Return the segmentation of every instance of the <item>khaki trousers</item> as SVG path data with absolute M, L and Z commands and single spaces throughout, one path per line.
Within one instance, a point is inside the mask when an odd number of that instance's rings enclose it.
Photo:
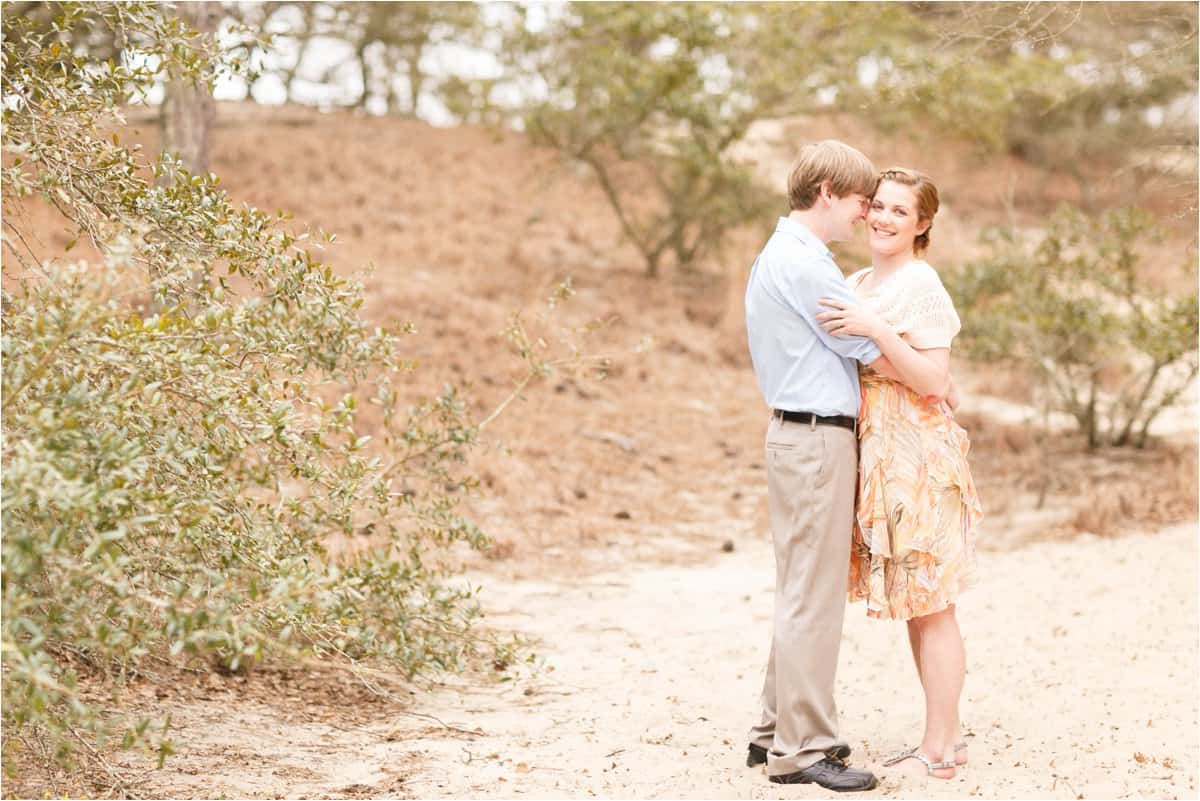
M 768 750 L 768 775 L 783 775 L 799 771 L 820 760 L 827 751 L 845 743 L 837 734 L 837 716 L 833 693 L 847 594 L 847 581 L 857 474 L 857 440 L 854 431 L 840 427 L 787 422 L 772 417 L 768 428 L 766 446 L 770 518 L 776 561 L 776 584 L 772 643 L 762 695 L 762 720 L 750 733 L 750 741 Z

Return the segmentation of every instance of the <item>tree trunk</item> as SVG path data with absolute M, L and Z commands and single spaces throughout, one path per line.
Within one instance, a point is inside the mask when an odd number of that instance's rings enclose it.
M 410 53 L 407 59 L 407 66 L 409 90 L 408 107 L 404 115 L 414 119 L 418 119 L 418 105 L 424 78 L 420 68 L 421 48 L 417 47 L 415 53 Z
M 203 76 L 190 76 L 177 74 L 168 75 L 161 111 L 161 151 L 177 158 L 184 170 L 193 175 L 205 174 L 209 171 L 210 157 L 210 133 L 215 117 L 215 102 Z M 220 2 L 180 2 L 175 5 L 175 11 L 186 24 L 203 35 L 213 35 L 222 12 Z M 192 289 L 199 290 L 208 284 L 208 265 L 198 265 L 189 276 Z M 179 177 L 174 169 L 167 169 L 159 178 L 159 185 L 170 185 Z M 156 311 L 162 311 L 162 298 L 155 300 Z
M 294 92 L 293 85 L 296 78 L 299 73 L 309 46 L 312 40 L 307 34 L 300 46 L 294 65 L 290 68 L 284 69 L 282 72 L 281 80 L 284 86 L 285 96 L 285 104 L 291 104 L 294 97 Z
M 1097 413 L 1097 399 L 1099 378 L 1098 371 L 1093 371 L 1090 377 L 1090 389 L 1088 402 L 1084 417 L 1089 449 L 1094 450 L 1100 446 L 1101 442 L 1100 424 Z
M 184 169 L 193 174 L 206 173 L 209 168 L 210 146 L 210 132 L 215 116 L 215 103 L 207 86 L 187 76 L 172 75 L 168 80 L 161 111 L 162 150 L 178 157 Z M 177 4 L 177 13 L 188 25 L 204 34 L 213 34 L 221 13 L 221 4 L 217 2 L 190 2 Z M 166 175 L 163 180 L 170 182 L 174 176 Z
M 356 55 L 360 70 L 360 76 L 362 84 L 362 90 L 358 100 L 355 105 L 355 108 L 365 110 L 369 96 L 370 84 L 370 74 L 365 51 L 370 41 L 364 40 L 359 46 L 356 51 Z

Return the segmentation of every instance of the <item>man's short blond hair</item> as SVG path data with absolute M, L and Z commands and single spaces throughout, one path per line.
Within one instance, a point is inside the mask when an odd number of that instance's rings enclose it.
M 867 157 L 854 148 L 837 140 L 825 140 L 820 142 L 807 144 L 802 147 L 792 167 L 788 181 L 788 193 L 791 210 L 806 210 L 812 207 L 819 195 L 823 183 L 828 182 L 830 192 L 837 197 L 844 197 L 855 193 L 870 196 L 874 190 L 877 178 L 876 169 Z

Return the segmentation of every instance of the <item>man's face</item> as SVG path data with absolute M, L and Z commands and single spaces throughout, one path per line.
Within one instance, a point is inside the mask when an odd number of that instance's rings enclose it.
M 859 193 L 852 193 L 842 197 L 833 197 L 831 208 L 831 217 L 832 221 L 830 241 L 848 241 L 853 238 L 855 225 L 864 219 L 867 213 L 869 202 L 866 195 Z

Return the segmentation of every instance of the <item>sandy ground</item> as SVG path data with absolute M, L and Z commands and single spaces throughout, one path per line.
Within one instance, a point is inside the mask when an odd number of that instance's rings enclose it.
M 702 566 L 636 569 L 575 578 L 492 583 L 485 591 L 493 623 L 539 637 L 540 670 L 506 685 L 458 680 L 416 700 L 405 714 L 386 704 L 366 709 L 362 725 L 329 725 L 257 704 L 195 704 L 178 708 L 176 738 L 184 751 L 150 782 L 176 796 L 512 798 L 818 798 L 820 789 L 771 785 L 761 769 L 743 768 L 746 730 L 754 719 L 768 641 L 773 587 L 771 550 L 765 537 L 750 535 Z M 959 606 L 970 664 L 963 706 L 972 764 L 951 781 L 902 782 L 877 766 L 883 756 L 917 741 L 922 702 L 900 627 L 866 619 L 861 605 L 848 608 L 837 689 L 843 731 L 854 749 L 851 762 L 879 770 L 882 784 L 869 795 L 902 798 L 1191 798 L 1197 797 L 1197 543 L 1195 527 L 1189 523 L 1155 533 L 1048 543 L 1015 550 L 981 552 L 983 581 Z

